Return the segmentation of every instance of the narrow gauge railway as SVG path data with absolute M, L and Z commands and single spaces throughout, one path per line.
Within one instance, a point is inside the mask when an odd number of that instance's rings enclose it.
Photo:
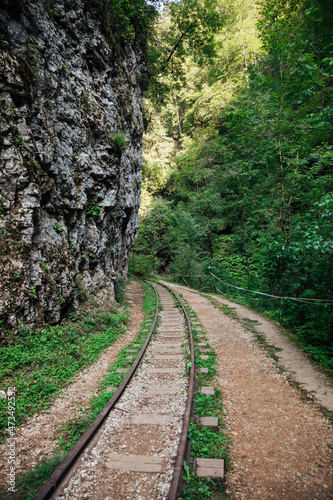
M 184 308 L 182 313 L 175 303 L 174 292 L 161 285 L 154 285 L 157 304 L 155 318 L 144 344 L 126 376 L 100 414 L 62 463 L 47 481 L 33 500 L 42 500 L 50 498 L 57 500 L 80 499 L 134 499 L 141 500 L 160 498 L 176 499 L 179 491 L 183 470 L 183 462 L 185 455 L 189 422 L 191 417 L 195 380 L 194 348 L 190 321 Z M 156 335 L 154 332 L 158 317 L 159 305 L 158 294 L 161 301 L 160 323 Z M 133 349 L 128 349 L 128 355 L 133 357 Z M 189 377 L 184 375 L 188 368 Z

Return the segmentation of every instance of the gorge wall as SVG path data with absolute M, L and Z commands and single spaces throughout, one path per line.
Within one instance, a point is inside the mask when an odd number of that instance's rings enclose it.
M 115 279 L 126 274 L 129 252 L 137 236 L 139 199 L 141 178 L 141 143 L 143 130 L 141 100 L 145 77 L 145 55 L 143 46 L 135 40 L 127 44 L 110 43 L 98 17 L 83 0 L 59 0 L 47 3 L 42 0 L 3 0 L 0 7 L 0 144 L 1 148 L 0 211 L 0 318 L 3 324 L 15 329 L 21 321 L 31 326 L 45 322 L 56 323 L 88 293 L 98 294 L 108 290 L 113 294 Z

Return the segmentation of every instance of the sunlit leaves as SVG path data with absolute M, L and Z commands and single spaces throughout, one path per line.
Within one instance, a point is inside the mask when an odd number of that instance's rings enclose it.
M 148 175 L 152 192 L 158 185 L 163 187 L 157 192 L 173 201 L 174 224 L 166 228 L 169 239 L 169 253 L 165 259 L 173 273 L 190 273 L 202 276 L 209 269 L 217 269 L 225 279 L 242 286 L 282 296 L 309 297 L 323 300 L 332 297 L 333 245 L 332 241 L 333 211 L 332 138 L 333 134 L 332 63 L 333 4 L 325 0 L 294 0 L 287 2 L 280 0 L 265 0 L 260 6 L 259 31 L 264 50 L 260 47 L 255 27 L 257 11 L 246 2 L 225 2 L 219 0 L 218 5 L 226 21 L 214 35 L 216 58 L 206 57 L 202 64 L 195 50 L 175 53 L 175 67 L 179 68 L 165 78 L 164 108 L 152 105 L 159 147 L 167 150 L 169 169 L 161 181 L 158 170 L 165 171 L 165 156 L 150 163 L 152 171 Z M 332 312 L 329 305 L 320 309 L 286 300 L 281 303 L 262 298 L 253 302 L 284 324 L 295 329 L 302 340 L 326 349 L 333 336 Z M 172 14 L 178 24 L 187 7 L 182 6 Z M 193 277 L 193 283 L 199 284 L 201 278 Z

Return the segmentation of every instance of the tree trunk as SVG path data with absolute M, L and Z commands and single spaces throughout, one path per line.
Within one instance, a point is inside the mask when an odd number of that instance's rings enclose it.
M 210 257 L 213 258 L 213 248 L 212 235 L 212 231 L 209 231 L 208 237 L 209 243 Z
M 242 210 L 242 227 L 243 241 L 243 245 L 246 257 L 247 269 L 248 281 L 250 281 L 250 271 L 248 254 L 247 250 L 246 235 L 245 227 L 244 212 L 244 207 Z

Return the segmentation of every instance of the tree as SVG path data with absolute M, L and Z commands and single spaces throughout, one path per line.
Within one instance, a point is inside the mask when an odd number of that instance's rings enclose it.
M 288 299 L 278 300 L 263 296 L 252 297 L 250 293 L 242 291 L 247 301 L 293 329 L 308 350 L 329 366 L 333 333 L 332 309 L 333 299 L 332 285 L 333 247 L 331 238 L 333 177 L 332 170 L 333 56 L 333 4 L 325 0 L 265 0 L 257 11 L 246 2 L 227 3 L 219 0 L 217 8 L 223 15 L 224 23 L 212 34 L 213 51 L 202 58 L 191 44 L 183 44 L 191 24 L 190 3 L 178 2 L 174 15 L 169 8 L 165 34 L 171 25 L 171 14 L 181 30 L 174 28 L 173 39 L 166 38 L 166 52 L 161 51 L 160 69 L 171 54 L 167 74 L 159 73 L 162 100 L 152 93 L 148 96 L 154 122 L 159 124 L 159 151 L 167 151 L 168 169 L 164 169 L 166 158 L 163 154 L 153 163 L 154 176 L 149 172 L 147 189 L 152 197 L 155 192 L 172 202 L 173 225 L 165 226 L 164 241 L 168 241 L 168 260 L 174 273 L 184 280 L 185 274 L 202 275 L 193 283 L 215 290 L 211 277 L 204 275 L 209 271 L 215 271 L 225 282 L 283 297 L 295 297 L 297 301 Z M 163 176 L 158 177 L 159 165 L 163 165 Z M 186 13 L 189 24 L 181 24 Z

